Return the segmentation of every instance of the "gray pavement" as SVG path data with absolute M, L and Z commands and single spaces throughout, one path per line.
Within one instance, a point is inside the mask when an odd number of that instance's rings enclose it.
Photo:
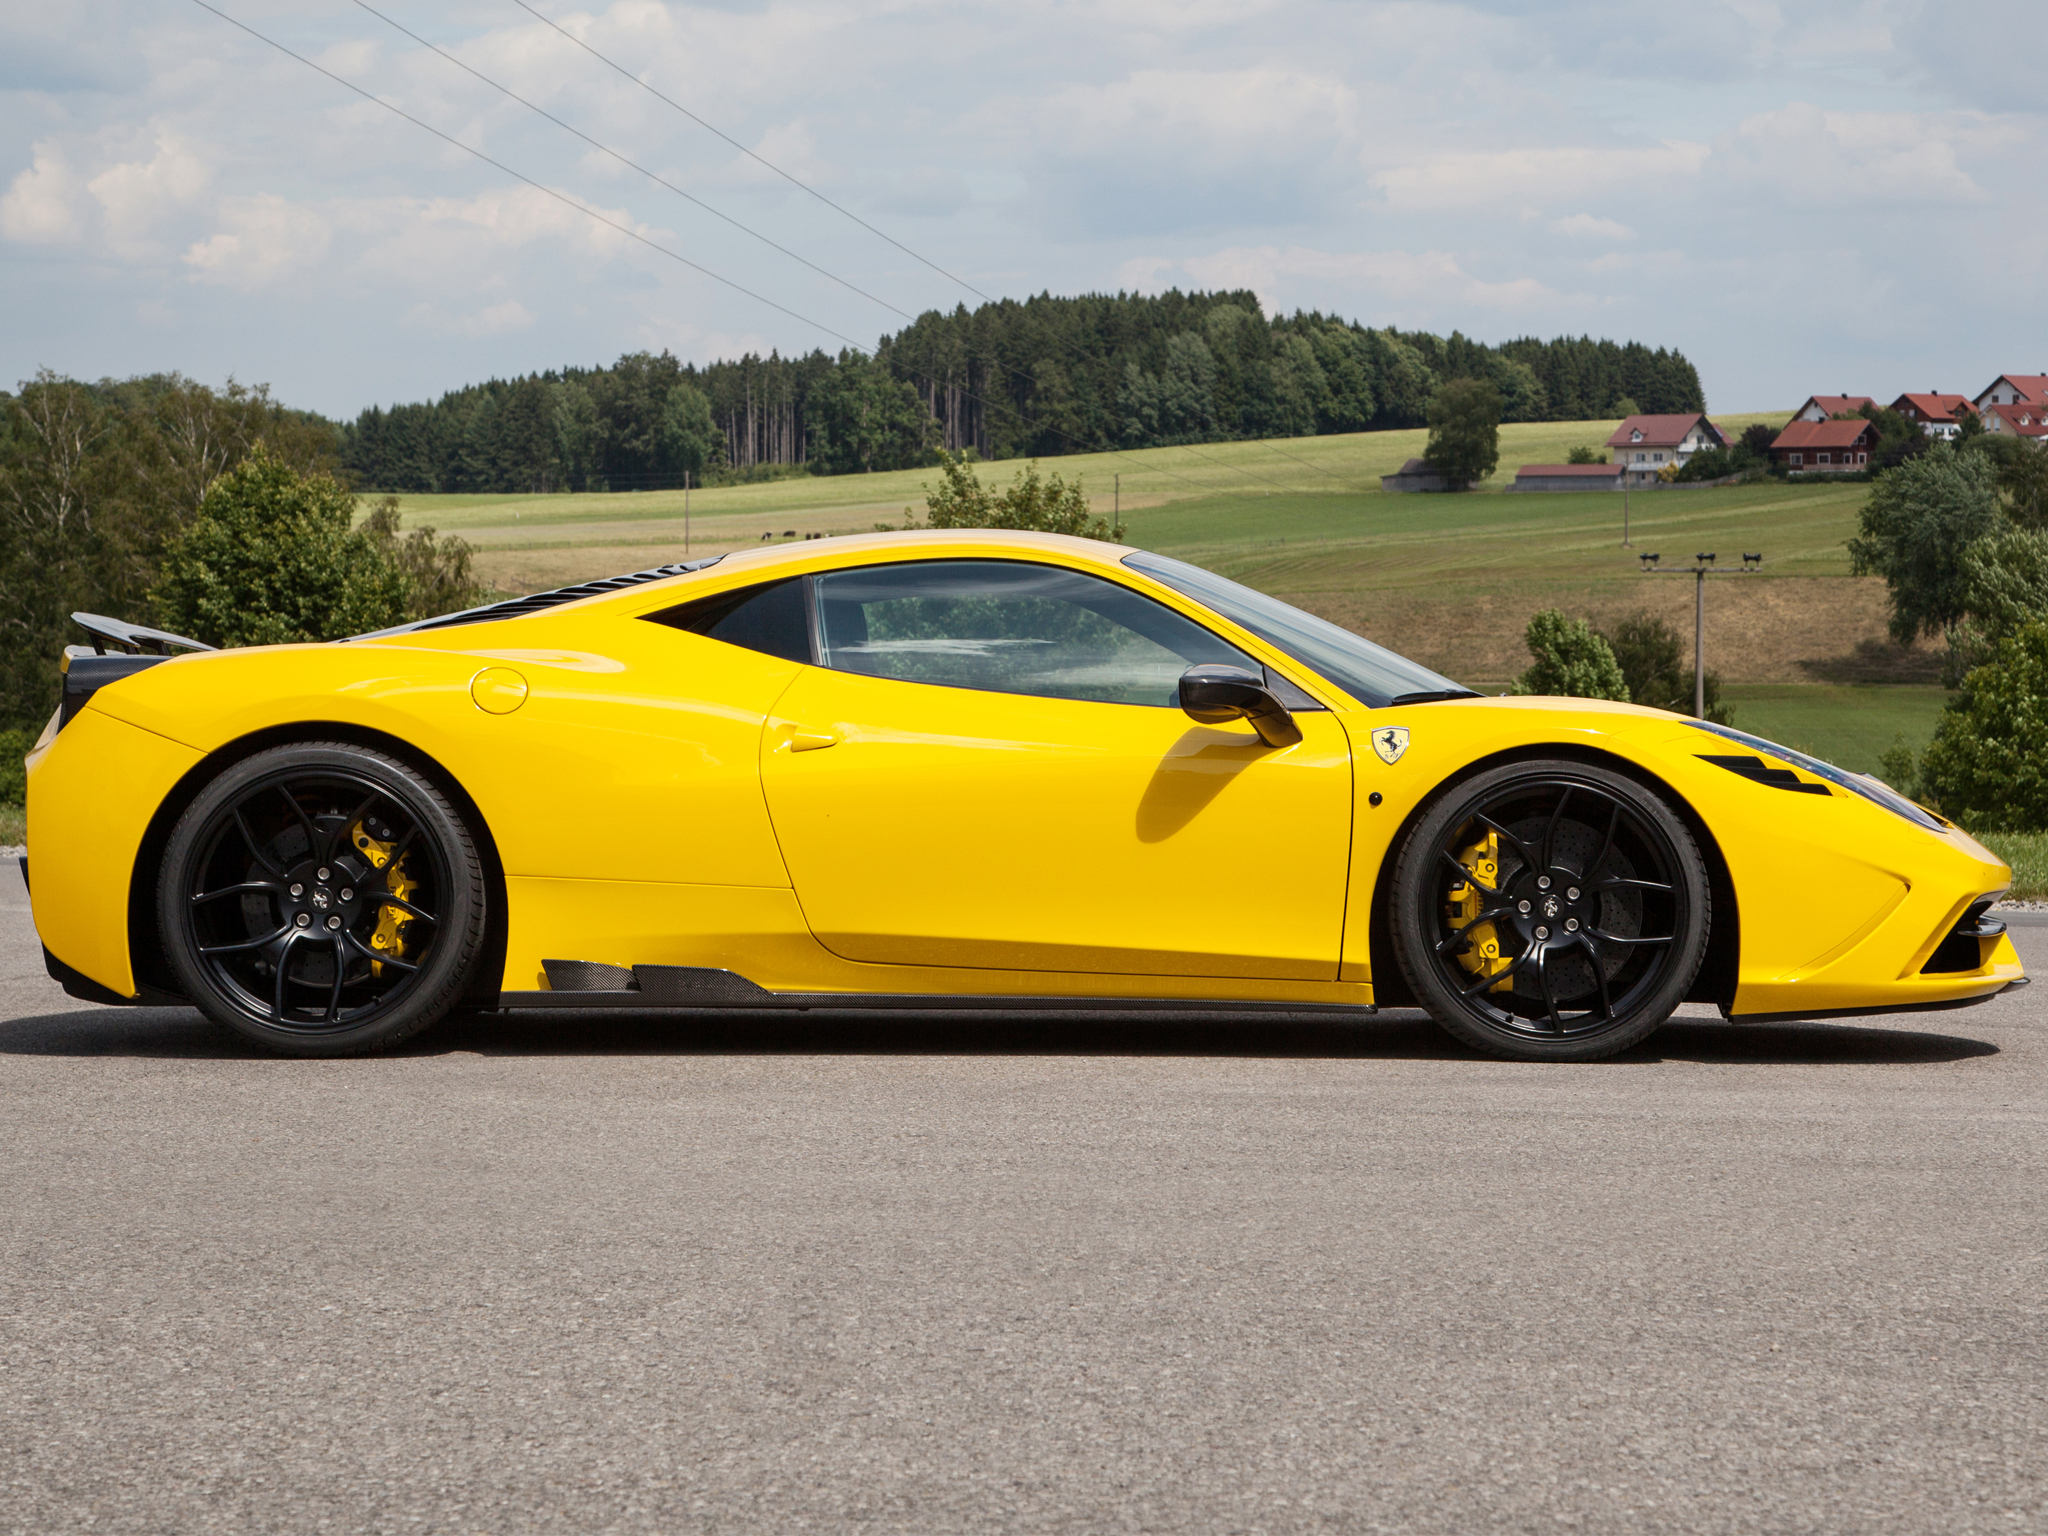
M 532 1017 L 447 1030 L 394 1058 L 313 1064 L 260 1057 L 189 1012 L 75 1006 L 45 979 L 16 878 L 0 903 L 0 1531 L 1885 1532 L 2039 1531 L 2047 1522 L 2048 984 L 1972 1010 L 1846 1024 L 1740 1027 L 1689 1017 L 1614 1064 L 1536 1068 L 1473 1058 L 1406 1013 L 1362 1025 L 1261 1019 Z M 2048 927 L 2017 930 L 2031 965 L 2048 963 Z

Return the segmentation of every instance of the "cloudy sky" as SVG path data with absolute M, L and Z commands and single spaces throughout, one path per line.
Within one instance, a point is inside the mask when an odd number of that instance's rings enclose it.
M 384 17 L 871 298 L 803 266 L 556 126 L 349 0 L 212 0 L 223 11 L 376 97 L 368 101 L 187 0 L 0 0 L 0 387 L 43 367 L 90 377 L 158 370 L 271 383 L 285 400 L 338 415 L 499 375 L 665 347 L 688 359 L 871 342 L 908 312 L 1039 292 L 1249 285 L 1269 305 L 1486 338 L 1585 332 L 1675 346 L 1696 360 L 1715 409 L 1788 408 L 1812 391 L 1978 390 L 2000 371 L 2048 372 L 2048 3 L 1772 3 L 1762 0 L 1326 3 L 1297 0 L 877 0 L 769 0 L 765 3 L 372 0 Z M 927 260 L 926 266 L 774 174 L 548 26 L 543 17 Z M 376 103 L 393 104 L 457 142 L 439 139 Z M 679 256 L 794 313 L 724 287 Z

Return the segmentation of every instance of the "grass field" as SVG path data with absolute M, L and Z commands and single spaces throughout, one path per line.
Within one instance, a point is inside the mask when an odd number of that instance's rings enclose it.
M 1072 456 L 1045 462 L 1046 471 L 1081 479 L 1100 514 L 1120 512 L 1127 542 L 1190 559 L 1301 604 L 1477 687 L 1499 686 L 1527 665 L 1520 636 L 1531 612 L 1552 605 L 1605 622 L 1635 607 L 1652 607 L 1691 634 L 1693 591 L 1684 576 L 1643 577 L 1634 555 L 1648 548 L 1680 561 L 1699 551 L 1765 553 L 1764 574 L 1715 581 L 1710 592 L 1709 664 L 1740 683 L 1931 681 L 1937 661 L 1884 645 L 1882 587 L 1850 577 L 1845 548 L 1865 487 L 1785 484 L 1558 495 L 1501 495 L 1518 464 L 1562 460 L 1572 445 L 1602 443 L 1615 422 L 1510 425 L 1502 429 L 1501 471 L 1476 495 L 1387 495 L 1376 478 L 1422 450 L 1426 433 L 1409 431 Z M 686 528 L 682 492 L 401 498 L 408 519 L 462 534 L 478 548 L 478 570 L 501 591 L 528 591 L 694 555 L 757 546 L 765 536 L 866 532 L 879 522 L 900 524 L 937 474 L 920 470 L 863 476 L 798 479 L 694 492 Z M 1733 430 L 1783 413 L 1715 418 Z M 992 463 L 981 475 L 1004 482 L 1018 466 Z M 1621 547 L 1625 510 L 1633 548 Z
M 1724 698 L 1735 708 L 1735 726 L 1859 773 L 1877 773 L 1881 755 L 1902 738 L 1917 751 L 1926 746 L 1950 695 L 1938 686 L 1830 685 L 1734 685 L 1724 689 Z
M 2014 879 L 2009 899 L 2024 901 L 2048 901 L 2048 833 L 1995 833 L 1982 835 L 1979 840 L 2012 868 Z
M 1297 603 L 1484 691 L 1497 690 L 1529 664 L 1521 635 L 1531 613 L 1549 606 L 1602 623 L 1648 607 L 1691 638 L 1695 584 L 1686 574 L 1643 575 L 1636 555 L 1650 549 L 1681 566 L 1702 550 L 1732 561 L 1746 550 L 1765 554 L 1762 573 L 1709 579 L 1707 664 L 1722 675 L 1742 726 L 1865 772 L 1899 738 L 1924 746 L 1943 702 L 1936 653 L 1888 644 L 1883 584 L 1851 576 L 1845 547 L 1868 487 L 1779 484 L 1616 493 L 1502 495 L 1519 464 L 1562 461 L 1572 445 L 1604 443 L 1615 421 L 1503 426 L 1499 472 L 1474 495 L 1390 495 L 1377 480 L 1424 450 L 1422 430 L 1070 456 L 1044 462 L 1044 471 L 1081 479 L 1097 512 L 1121 516 L 1126 542 L 1190 560 Z M 933 469 L 864 476 L 795 479 L 692 493 L 687 531 L 681 492 L 536 496 L 402 497 L 406 517 L 470 539 L 485 578 L 504 591 L 529 591 L 681 558 L 742 548 L 787 535 L 865 532 L 921 506 Z M 1714 417 L 1729 431 L 1787 417 L 1779 412 Z M 982 465 L 983 479 L 1005 483 L 1018 465 Z

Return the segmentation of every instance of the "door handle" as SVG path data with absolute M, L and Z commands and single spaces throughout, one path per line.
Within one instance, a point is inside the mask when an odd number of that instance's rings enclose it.
M 839 743 L 842 738 L 835 731 L 797 727 L 792 729 L 790 740 L 790 751 L 795 752 L 813 751 L 831 747 Z

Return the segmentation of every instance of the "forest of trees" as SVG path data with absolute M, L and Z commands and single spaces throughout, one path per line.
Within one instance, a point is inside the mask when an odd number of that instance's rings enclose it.
M 865 357 L 850 351 L 684 365 L 668 354 L 631 353 L 610 367 L 569 368 L 470 386 L 431 402 L 370 409 L 339 429 L 339 458 L 361 489 L 398 492 L 626 490 L 801 472 L 830 474 L 920 466 L 935 445 L 997 459 L 1133 447 L 1422 426 L 1436 388 L 1457 378 L 1485 379 L 1499 391 L 1505 421 L 1600 419 L 1628 409 L 1670 413 L 1706 408 L 1696 370 L 1679 352 L 1589 338 L 1519 339 L 1493 347 L 1463 337 L 1370 328 L 1318 312 L 1267 318 L 1252 292 L 1173 293 L 1040 297 L 926 314 Z

